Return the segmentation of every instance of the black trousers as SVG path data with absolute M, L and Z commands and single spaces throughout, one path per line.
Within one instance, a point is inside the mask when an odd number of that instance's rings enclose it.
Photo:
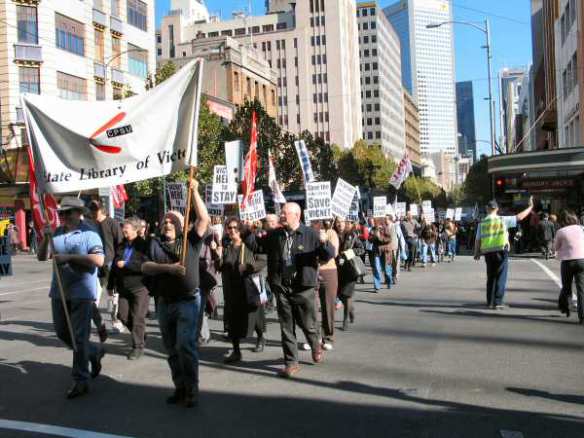
M 149 294 L 147 288 L 137 289 L 139 290 L 121 292 L 119 298 L 118 319 L 130 330 L 132 337 L 132 347 L 136 349 L 144 349 L 145 342 L 144 339 L 146 327 L 145 320 L 149 305 Z
M 416 239 L 407 239 L 406 242 L 408 249 L 408 257 L 406 263 L 406 267 L 409 269 L 414 265 L 416 260 L 418 249 L 418 240 Z
M 298 363 L 298 348 L 295 327 L 296 323 L 301 328 L 314 353 L 320 348 L 315 304 L 315 287 L 302 290 L 298 290 L 279 285 L 271 285 L 272 291 L 276 294 L 278 314 L 281 329 L 282 345 L 286 366 L 293 365 Z
M 568 303 L 571 298 L 572 290 L 572 283 L 576 282 L 576 287 L 578 302 L 578 316 L 580 321 L 584 321 L 584 259 L 579 259 L 575 260 L 565 260 L 561 262 L 562 294 L 567 295 Z

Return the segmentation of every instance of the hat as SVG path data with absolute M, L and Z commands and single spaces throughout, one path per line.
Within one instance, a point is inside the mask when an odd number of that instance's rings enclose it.
M 496 200 L 492 200 L 487 203 L 487 209 L 494 210 L 499 208 Z
M 176 232 L 177 236 L 182 234 L 183 233 L 184 223 L 184 217 L 179 211 L 171 210 L 164 215 L 163 222 L 167 219 L 171 220 L 171 221 L 175 227 Z
M 77 210 L 84 214 L 87 214 L 88 210 L 85 205 L 83 200 L 76 197 L 65 196 L 67 197 L 62 198 L 58 211 L 62 212 L 67 211 L 73 210 Z

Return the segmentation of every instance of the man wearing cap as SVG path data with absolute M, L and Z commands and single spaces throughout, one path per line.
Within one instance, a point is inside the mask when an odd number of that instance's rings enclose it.
M 72 349 L 75 344 L 76 349 L 73 354 L 73 365 L 72 374 L 74 383 L 67 393 L 67 398 L 72 399 L 87 394 L 89 390 L 89 377 L 96 378 L 101 370 L 101 360 L 104 354 L 103 348 L 97 347 L 90 342 L 91 321 L 93 304 L 97 297 L 97 272 L 104 262 L 104 254 L 103 245 L 100 237 L 89 224 L 85 223 L 81 218 L 87 211 L 82 200 L 72 197 L 65 197 L 62 201 L 59 210 L 63 217 L 62 225 L 53 234 L 54 251 L 53 257 L 60 271 L 68 311 L 70 315 L 74 340 L 71 339 L 59 291 L 55 273 L 54 272 L 50 290 L 54 326 L 57 336 Z M 51 228 L 47 227 L 37 255 L 38 260 L 44 261 L 49 258 L 49 243 Z M 89 362 L 92 367 L 90 375 Z
M 490 201 L 486 207 L 487 215 L 478 226 L 476 238 L 474 256 L 475 260 L 479 260 L 481 255 L 484 255 L 487 267 L 487 306 L 492 309 L 502 310 L 504 307 L 503 302 L 507 278 L 508 266 L 509 242 L 508 229 L 517 227 L 517 223 L 525 219 L 531 212 L 533 208 L 533 197 L 530 197 L 527 208 L 515 216 L 498 216 L 498 203 L 494 200 Z
M 210 224 L 210 219 L 205 204 L 198 191 L 198 180 L 192 179 L 190 184 L 193 195 L 193 206 L 196 219 L 191 230 L 184 230 L 184 219 L 181 213 L 174 211 L 167 212 L 161 225 L 161 239 L 153 238 L 150 247 L 150 261 L 142 265 L 143 273 L 153 278 L 148 288 L 152 294 L 159 297 L 158 316 L 163 342 L 168 355 L 168 360 L 175 389 L 174 394 L 166 400 L 170 404 L 179 404 L 190 408 L 198 403 L 199 364 L 197 338 L 199 317 L 201 311 L 201 302 L 199 270 L 199 259 L 204 237 Z M 185 266 L 180 264 L 184 235 L 188 239 Z

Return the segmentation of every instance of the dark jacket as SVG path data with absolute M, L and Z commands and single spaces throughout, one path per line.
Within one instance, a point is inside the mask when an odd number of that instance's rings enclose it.
M 96 224 L 96 225 L 104 246 L 104 266 L 110 266 L 115 256 L 117 247 L 121 244 L 123 237 L 120 224 L 117 220 L 107 216 L 102 222 Z
M 255 253 L 266 254 L 268 259 L 268 282 L 272 285 L 280 286 L 285 285 L 300 290 L 316 287 L 317 281 L 317 271 L 319 262 L 325 262 L 334 257 L 334 249 L 327 243 L 320 243 L 319 235 L 316 231 L 300 223 L 299 229 L 292 233 L 291 255 L 293 263 L 292 281 L 288 284 L 283 284 L 283 277 L 285 265 L 284 260 L 284 253 L 286 249 L 287 233 L 284 228 L 273 230 L 260 237 L 253 234 L 247 236 L 246 243 Z
M 554 223 L 548 220 L 543 220 L 539 225 L 539 229 L 540 239 L 543 241 L 552 241 L 555 237 L 556 231 Z
M 124 259 L 124 252 L 128 244 L 125 239 L 117 248 L 108 281 L 107 288 L 111 290 L 115 288 L 118 293 L 122 294 L 144 288 L 143 275 L 141 268 L 142 264 L 148 261 L 148 254 L 149 250 L 147 242 L 138 236 L 132 243 L 132 252 L 128 261 L 123 268 L 117 268 L 117 262 Z

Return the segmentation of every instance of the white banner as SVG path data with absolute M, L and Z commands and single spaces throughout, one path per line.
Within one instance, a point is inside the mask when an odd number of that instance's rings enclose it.
M 40 190 L 55 193 L 87 190 L 100 187 L 113 186 L 163 176 L 197 163 L 197 142 L 198 120 L 203 60 L 198 59 L 192 61 L 163 83 L 149 91 L 123 100 L 101 101 L 86 101 L 66 100 L 46 95 L 24 94 L 21 100 L 28 137 L 32 145 Z
M 349 214 L 350 208 L 356 192 L 356 187 L 348 183 L 341 178 L 338 178 L 334 194 L 331 201 L 331 211 L 333 215 L 345 219 Z
M 332 217 L 331 206 L 331 192 L 330 181 L 324 182 L 310 182 L 306 184 L 306 211 L 310 220 L 317 220 L 328 219 Z
M 242 157 L 243 144 L 241 140 L 236 140 L 229 142 L 225 142 L 225 160 L 226 166 L 228 170 L 228 174 L 229 182 L 239 184 L 243 175 L 243 155 Z
M 209 215 L 214 216 L 224 216 L 224 205 L 217 205 L 212 203 L 212 185 L 208 184 L 205 188 L 205 199 L 206 205 Z M 218 234 L 222 236 L 222 233 Z
M 266 217 L 266 213 L 264 199 L 262 190 L 258 190 L 253 192 L 250 199 L 246 203 L 245 208 L 242 204 L 243 200 L 243 195 L 238 195 L 237 200 L 238 200 L 240 220 L 245 221 L 243 220 L 255 221 L 260 220 Z
M 448 208 L 446 212 L 446 219 L 454 219 L 455 211 L 456 210 L 452 209 Z
M 410 214 L 413 216 L 418 216 L 418 205 L 416 204 L 410 204 L 409 209 Z
M 172 210 L 176 210 L 184 215 L 186 211 L 186 200 L 188 191 L 185 183 L 177 182 L 175 183 L 168 183 L 166 184 L 170 208 Z
M 455 209 L 454 220 L 457 221 L 461 221 L 462 217 L 462 208 L 457 208 Z
M 373 198 L 373 217 L 376 218 L 384 217 L 386 213 L 385 213 L 387 202 L 387 198 L 384 196 L 378 196 Z
M 300 140 L 294 142 L 297 154 L 303 174 L 304 178 L 305 186 L 309 183 L 314 182 L 315 178 L 313 173 L 309 155 L 304 140 Z
M 229 180 L 229 174 L 227 166 L 217 165 L 214 168 L 211 203 L 216 205 L 231 204 L 235 204 L 237 201 L 237 188 L 236 183 Z

